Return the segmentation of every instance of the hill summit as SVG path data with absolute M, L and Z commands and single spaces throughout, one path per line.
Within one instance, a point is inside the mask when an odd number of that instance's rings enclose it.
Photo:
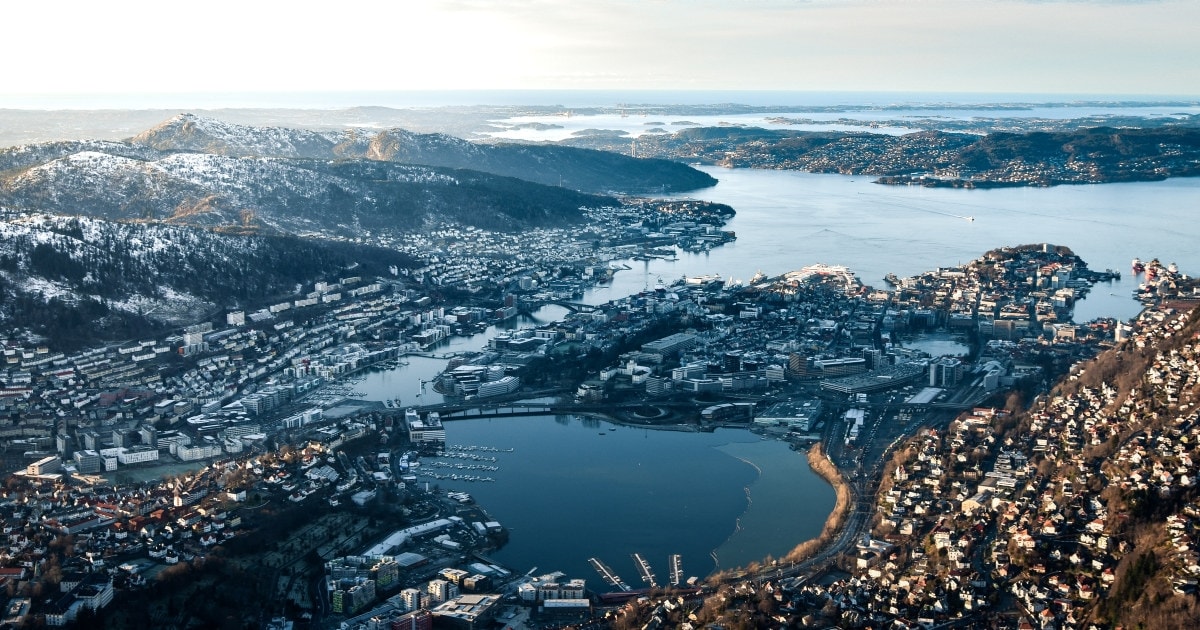
M 329 159 L 365 159 L 415 165 L 468 169 L 591 193 L 610 194 L 638 194 L 688 191 L 715 185 L 715 178 L 684 164 L 665 159 L 637 158 L 604 151 L 555 145 L 506 144 L 481 144 L 444 134 L 420 134 L 401 129 L 372 130 L 352 129 L 318 131 L 280 127 L 245 126 L 185 113 L 176 116 L 130 139 L 131 144 L 166 151 L 199 152 L 232 157 L 263 157 Z

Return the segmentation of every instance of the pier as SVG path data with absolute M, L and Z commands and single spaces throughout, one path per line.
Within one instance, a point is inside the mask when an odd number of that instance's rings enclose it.
M 652 588 L 657 587 L 655 576 L 652 572 L 648 563 L 639 553 L 634 553 L 632 556 L 643 581 L 647 583 Z
M 624 592 L 628 592 L 633 589 L 624 583 L 618 575 L 616 575 L 610 567 L 595 557 L 592 557 L 587 560 L 600 575 L 605 582 Z
M 683 574 L 680 554 L 673 554 L 669 556 L 669 583 L 673 586 L 679 586 L 682 581 L 682 574 Z

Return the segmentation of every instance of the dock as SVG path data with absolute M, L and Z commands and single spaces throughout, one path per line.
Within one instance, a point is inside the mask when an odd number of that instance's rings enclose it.
M 618 589 L 625 592 L 632 590 L 629 586 L 625 584 L 617 574 L 607 565 L 597 558 L 593 557 L 587 560 L 600 575 L 605 582 Z
M 679 586 L 681 583 L 683 578 L 683 574 L 680 554 L 673 554 L 669 556 L 669 581 L 672 586 Z
M 645 582 L 652 588 L 657 587 L 655 576 L 652 572 L 648 563 L 639 553 L 634 553 L 632 556 L 644 583 Z

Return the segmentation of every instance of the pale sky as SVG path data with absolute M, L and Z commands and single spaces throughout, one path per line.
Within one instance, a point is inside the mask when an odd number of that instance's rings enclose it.
M 0 33 L 7 60 L 0 81 L 0 107 L 27 93 L 198 93 L 211 92 L 467 90 L 504 89 L 899 91 L 1194 95 L 1200 93 L 1200 1 L 972 0 L 605 0 L 575 1 L 529 0 L 341 0 L 334 2 L 211 0 L 187 3 L 132 0 L 6 2 Z

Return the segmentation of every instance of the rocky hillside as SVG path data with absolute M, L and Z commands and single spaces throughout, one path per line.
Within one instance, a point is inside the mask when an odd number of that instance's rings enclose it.
M 233 124 L 210 118 L 181 114 L 132 138 L 131 144 L 166 151 L 199 152 L 232 157 L 274 157 L 332 159 L 362 158 L 406 164 L 473 170 L 592 193 L 634 194 L 685 191 L 711 186 L 717 182 L 711 176 L 683 164 L 663 159 L 638 159 L 616 153 L 563 146 L 511 144 L 476 144 L 450 135 L 413 133 L 402 129 L 325 131 L 321 132 L 278 127 L 258 127 Z
M 107 338 L 127 338 L 155 329 L 193 322 L 222 307 L 254 306 L 275 296 L 293 293 L 296 285 L 348 275 L 387 276 L 392 265 L 402 269 L 413 264 L 407 256 L 390 250 L 322 240 L 310 240 L 279 236 L 234 236 L 189 228 L 157 224 L 111 222 L 98 219 L 37 214 L 9 215 L 0 222 L 0 320 L 8 327 L 27 330 L 50 339 L 55 347 L 73 347 Z
M 647 135 L 638 138 L 638 154 L 741 167 L 782 169 L 814 172 L 880 176 L 880 183 L 937 186 L 986 187 L 1159 180 L 1167 177 L 1200 176 L 1200 129 L 1192 125 L 1143 129 L 1102 127 L 1057 132 L 993 133 L 985 135 L 928 131 L 899 135 L 858 132 L 809 132 L 744 128 L 693 128 L 673 134 Z M 593 137 L 571 139 L 569 144 L 615 151 L 628 151 L 629 140 Z
M 0 175 L 0 206 L 73 215 L 80 214 L 112 220 L 161 220 L 176 224 L 286 234 L 313 234 L 356 238 L 367 232 L 401 232 L 419 228 L 428 222 L 453 221 L 486 229 L 511 230 L 529 227 L 570 225 L 580 220 L 580 207 L 617 206 L 617 200 L 473 171 L 417 166 L 367 160 L 331 160 L 242 157 L 204 153 L 166 152 L 120 143 L 57 143 L 53 146 L 15 149 L 0 153 L 0 163 L 11 166 Z
M 414 266 L 406 254 L 351 243 L 403 243 L 437 225 L 517 234 L 540 228 L 573 228 L 584 224 L 598 210 L 623 206 L 617 198 L 578 190 L 675 190 L 712 184 L 709 176 L 674 162 L 635 159 L 586 149 L 474 144 L 445 135 L 387 131 L 319 131 L 234 125 L 183 114 L 129 141 L 63 141 L 0 149 L 0 330 L 14 334 L 32 333 L 61 346 L 138 334 L 147 327 L 186 324 L 223 305 L 251 307 L 262 300 L 353 266 L 364 276 Z
M 887 543 L 884 557 L 872 559 L 861 550 L 853 577 L 832 588 L 834 596 L 852 586 L 855 592 L 846 607 L 858 606 L 858 614 L 885 619 L 903 616 L 982 621 L 996 615 L 1024 616 L 1041 628 L 1195 628 L 1200 621 L 1200 547 L 1196 543 L 1200 530 L 1200 450 L 1200 318 L 1193 302 L 1182 301 L 1147 310 L 1134 321 L 1127 339 L 1093 359 L 1073 366 L 1067 378 L 1016 416 L 981 408 L 964 414 L 943 431 L 925 431 L 897 452 L 878 497 L 875 537 Z M 902 606 L 886 604 L 912 577 L 923 576 L 923 592 L 911 591 Z

